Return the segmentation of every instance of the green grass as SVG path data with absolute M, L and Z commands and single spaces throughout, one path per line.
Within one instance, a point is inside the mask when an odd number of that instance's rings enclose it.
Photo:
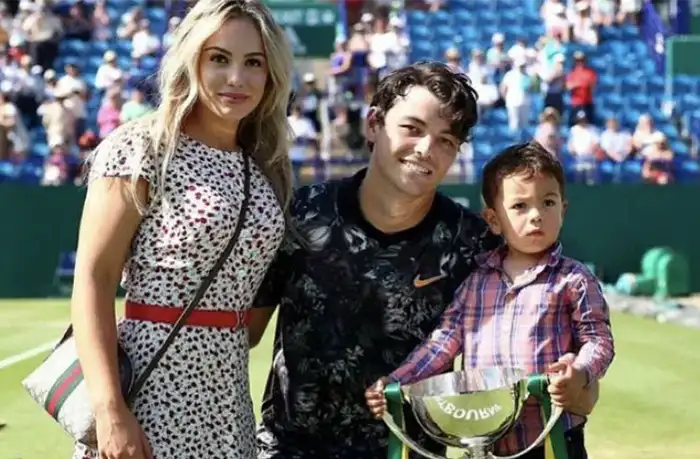
M 587 429 L 587 442 L 591 459 L 666 459 L 694 459 L 700 456 L 700 437 L 697 433 L 700 422 L 700 399 L 696 397 L 700 376 L 700 334 L 696 331 L 623 315 L 614 315 L 613 326 L 617 344 L 617 359 L 602 385 L 601 399 Z M 71 441 L 26 395 L 20 384 L 21 379 L 40 363 L 42 356 L 33 358 L 0 370 L 0 418 L 8 422 L 8 426 L 0 431 L 0 459 L 55 459 L 71 457 Z M 66 300 L 0 301 L 0 360 L 59 337 L 67 322 L 68 308 Z M 271 355 L 271 327 L 263 341 L 251 354 L 251 390 L 257 407 L 266 381 Z

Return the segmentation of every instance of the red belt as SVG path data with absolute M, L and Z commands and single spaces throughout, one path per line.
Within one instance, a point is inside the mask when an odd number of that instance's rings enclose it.
M 185 322 L 186 325 L 193 326 L 237 329 L 242 328 L 247 326 L 250 320 L 250 310 L 240 311 L 229 311 L 201 310 L 195 309 L 188 317 Z M 127 301 L 125 311 L 125 317 L 129 319 L 161 323 L 175 324 L 184 311 L 184 308 L 165 307 L 165 306 L 141 304 Z

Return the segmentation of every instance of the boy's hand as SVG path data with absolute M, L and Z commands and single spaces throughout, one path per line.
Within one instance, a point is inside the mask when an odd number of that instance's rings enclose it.
M 381 419 L 385 412 L 387 407 L 386 400 L 384 394 L 384 389 L 386 381 L 386 378 L 381 378 L 365 391 L 366 404 L 376 419 Z
M 587 377 L 583 370 L 578 369 L 573 366 L 573 355 L 567 354 L 561 358 L 558 362 L 549 366 L 548 373 L 553 373 L 550 377 L 550 384 L 548 388 L 553 403 L 562 407 L 567 408 L 571 406 L 579 399 L 587 383 Z

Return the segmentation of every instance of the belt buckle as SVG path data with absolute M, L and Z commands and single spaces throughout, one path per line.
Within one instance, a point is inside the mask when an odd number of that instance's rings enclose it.
M 237 320 L 236 322 L 235 329 L 243 328 L 244 326 L 245 311 L 237 310 L 235 311 L 234 312 Z

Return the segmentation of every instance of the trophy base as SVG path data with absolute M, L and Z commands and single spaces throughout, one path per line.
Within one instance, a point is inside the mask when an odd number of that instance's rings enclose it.
M 465 450 L 464 454 L 460 459 L 490 459 L 494 457 L 490 450 L 490 443 L 487 438 L 465 438 L 461 440 L 462 446 Z

